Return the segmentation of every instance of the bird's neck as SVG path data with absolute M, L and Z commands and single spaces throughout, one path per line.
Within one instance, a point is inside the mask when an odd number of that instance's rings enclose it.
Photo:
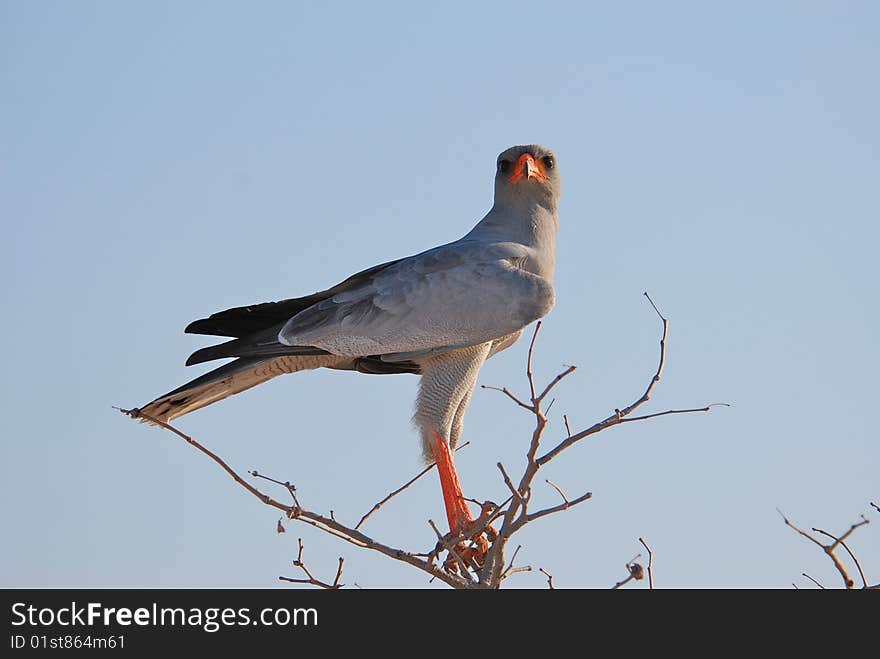
M 533 254 L 524 265 L 525 269 L 552 282 L 555 263 L 555 250 L 558 219 L 555 209 L 550 209 L 540 204 L 527 204 L 519 203 L 514 206 L 506 206 L 497 202 L 479 223 L 467 234 L 466 238 L 504 242 L 515 242 L 532 248 Z

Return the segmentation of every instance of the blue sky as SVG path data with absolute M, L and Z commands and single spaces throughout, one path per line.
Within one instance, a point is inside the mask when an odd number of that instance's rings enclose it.
M 878 6 L 874 3 L 540 3 L 301 5 L 286 3 L 1 2 L 0 9 L 0 215 L 3 219 L 0 300 L 3 306 L 2 448 L 3 586 L 272 586 L 290 567 L 301 535 L 313 571 L 333 573 L 339 555 L 347 557 L 343 581 L 367 587 L 426 586 L 424 575 L 295 525 L 276 535 L 275 516 L 173 435 L 130 422 L 110 407 L 142 404 L 202 372 L 182 363 L 205 340 L 181 333 L 188 321 L 231 306 L 312 293 L 368 266 L 459 238 L 490 208 L 495 156 L 509 145 L 537 142 L 556 150 L 563 179 L 554 309 L 545 322 L 536 352 L 537 375 L 549 379 L 567 363 L 580 367 L 558 390 L 547 439 L 563 436 L 562 413 L 581 429 L 638 397 L 655 367 L 660 326 L 641 292 L 648 290 L 670 321 L 667 370 L 646 412 L 726 401 L 731 407 L 615 428 L 567 452 L 545 475 L 572 495 L 591 489 L 594 500 L 525 530 L 518 562 L 546 568 L 559 586 L 607 587 L 622 577 L 643 536 L 654 549 L 658 587 L 789 587 L 804 570 L 829 586 L 839 583 L 829 560 L 782 524 L 777 507 L 801 525 L 843 531 L 880 498 L 876 408 L 880 175 Z M 314 372 L 285 377 L 177 421 L 241 471 L 253 469 L 296 483 L 303 504 L 355 523 L 373 504 L 420 469 L 418 440 L 410 422 L 417 378 Z M 476 390 L 457 463 L 465 491 L 476 498 L 504 498 L 495 462 L 520 470 L 531 429 L 529 417 L 493 391 Z M 377 538 L 418 551 L 434 545 L 427 518 L 444 519 L 439 487 L 432 475 L 379 513 L 366 529 Z M 525 340 L 486 364 L 479 382 L 524 391 Z M 877 582 L 880 530 L 869 524 L 850 543 Z M 522 574 L 510 586 L 542 587 L 541 574 Z M 556 494 L 540 480 L 535 497 L 554 503 Z

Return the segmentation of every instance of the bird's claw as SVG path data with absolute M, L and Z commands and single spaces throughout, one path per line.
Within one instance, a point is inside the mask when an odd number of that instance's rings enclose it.
M 467 540 L 459 540 L 453 545 L 447 542 L 447 547 L 452 547 L 443 564 L 443 569 L 448 572 L 456 574 L 462 574 L 465 568 L 475 571 L 481 570 L 485 563 L 485 559 L 492 544 L 498 538 L 498 532 L 490 523 L 474 532 Z M 458 528 L 446 537 L 454 540 L 460 537 L 462 529 Z

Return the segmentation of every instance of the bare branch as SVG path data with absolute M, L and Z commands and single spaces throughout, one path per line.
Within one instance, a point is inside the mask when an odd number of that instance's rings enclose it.
M 340 582 L 344 561 L 344 557 L 339 557 L 339 562 L 336 575 L 334 579 L 333 586 L 335 588 L 341 587 Z
M 521 549 L 522 545 L 518 545 L 512 557 L 508 566 L 503 573 L 502 576 L 505 574 L 512 568 L 516 558 L 518 554 Z
M 239 476 L 224 460 L 189 436 L 170 425 L 135 408 L 130 410 L 115 408 L 134 419 L 144 419 L 174 433 L 192 446 L 206 455 L 216 463 L 231 477 L 239 484 L 264 503 L 280 509 L 286 511 L 290 508 L 278 502 L 263 493 Z
M 543 568 L 539 568 L 540 573 L 541 572 L 547 577 L 548 581 L 548 588 L 552 590 L 553 588 L 554 590 L 553 580 L 553 576 Z
M 824 549 L 825 547 L 822 543 L 804 531 L 799 528 L 790 521 L 782 512 L 778 507 L 777 512 L 782 516 L 784 523 L 788 526 L 793 529 L 801 535 L 806 538 L 820 547 Z
M 547 515 L 566 510 L 591 498 L 593 493 L 587 491 L 586 493 L 569 502 L 568 500 L 556 506 L 550 507 L 534 513 L 529 514 L 525 517 L 524 522 L 525 523 L 531 522 Z
M 804 572 L 802 575 L 814 583 L 821 589 L 825 589 L 825 587 L 819 582 L 808 574 Z
M 570 502 L 562 490 L 554 483 L 548 479 L 545 479 L 545 482 L 553 487 L 559 494 L 563 500 L 566 506 L 570 506 Z
M 531 400 L 533 405 L 537 404 L 536 396 L 536 392 L 532 368 L 534 347 L 536 342 L 537 337 L 542 325 L 542 321 L 538 320 L 531 340 L 528 352 L 526 374 L 530 386 Z
M 555 386 L 563 379 L 575 371 L 577 367 L 573 365 L 569 365 L 566 369 L 559 374 L 550 382 L 539 396 L 535 400 L 536 403 L 540 403 Z
M 647 569 L 649 581 L 649 589 L 653 590 L 654 587 L 653 580 L 652 564 L 653 558 L 653 552 L 643 539 L 640 537 L 638 540 L 646 550 L 648 554 L 648 564 Z
M 497 462 L 497 466 L 501 472 L 505 483 L 511 492 L 513 497 L 517 500 L 521 502 L 523 499 L 522 495 L 514 486 L 509 476 L 503 466 L 501 462 Z
M 486 385 L 481 385 L 482 388 L 501 392 L 508 397 L 519 406 L 534 413 L 553 388 L 567 376 L 576 370 L 577 366 L 569 365 L 550 382 L 545 388 L 540 395 L 536 395 L 536 389 L 533 376 L 532 363 L 536 339 L 541 326 L 541 321 L 537 321 L 536 328 L 531 340 L 529 350 L 527 362 L 527 376 L 529 383 L 532 405 L 527 404 L 511 393 L 507 387 L 502 387 Z M 553 402 L 551 401 L 548 411 Z
M 547 421 L 546 411 L 542 411 L 541 404 L 560 381 L 574 371 L 574 367 L 567 367 L 552 380 L 538 396 L 532 369 L 537 336 L 540 326 L 536 326 L 529 348 L 526 372 L 531 394 L 531 408 L 504 388 L 498 389 L 516 401 L 519 406 L 530 410 L 535 417 L 535 426 L 527 453 L 525 470 L 516 487 L 503 467 L 499 466 L 508 488 L 514 496 L 513 501 L 504 514 L 498 540 L 490 549 L 486 558 L 486 569 L 481 575 L 481 583 L 498 583 L 504 568 L 503 553 L 505 544 L 513 534 L 526 524 L 547 515 L 560 512 L 592 497 L 589 491 L 571 502 L 558 486 L 548 481 L 562 497 L 564 503 L 533 513 L 528 512 L 532 484 L 539 468 L 554 458 L 565 449 L 584 438 L 624 422 L 698 411 L 709 411 L 712 405 L 700 408 L 674 409 L 637 417 L 628 417 L 634 410 L 650 399 L 653 390 L 662 375 L 665 362 L 668 322 L 649 295 L 644 294 L 662 323 L 662 331 L 658 364 L 653 376 L 640 397 L 622 409 L 616 409 L 613 415 L 578 433 L 573 433 L 567 415 L 563 417 L 568 435 L 558 445 L 539 457 L 537 453 Z
M 586 429 L 568 437 L 551 450 L 537 459 L 538 466 L 542 466 L 556 457 L 563 451 L 585 438 L 627 421 L 635 421 L 673 414 L 696 412 L 707 412 L 717 405 L 729 405 L 716 403 L 702 408 L 694 408 L 683 410 L 672 410 L 630 419 L 623 418 L 624 410 L 617 409 L 614 414 Z
M 279 480 L 260 474 L 256 470 L 252 470 L 247 473 L 256 478 L 260 478 L 282 486 L 286 488 L 291 496 L 298 509 L 299 507 L 299 503 L 296 496 L 296 487 L 288 481 L 282 482 Z
M 653 389 L 660 380 L 665 364 L 666 346 L 666 342 L 668 331 L 668 319 L 662 315 L 646 291 L 644 294 L 662 322 L 663 330 L 660 342 L 660 356 L 657 369 L 647 388 L 640 398 L 629 406 L 621 411 L 621 416 L 626 416 L 640 405 L 649 400 Z
M 858 528 L 869 523 L 869 520 L 863 516 L 861 521 L 853 524 L 842 536 L 838 537 L 814 527 L 812 530 L 831 538 L 835 541 L 831 545 L 826 545 L 806 532 L 799 528 L 787 519 L 783 513 L 777 508 L 786 525 L 790 527 L 809 540 L 821 548 L 825 554 L 827 554 L 840 574 L 844 582 L 845 588 L 850 589 L 854 587 L 854 582 L 849 575 L 847 570 L 835 552 L 838 546 L 843 544 L 847 551 L 853 559 L 862 577 L 865 588 L 868 588 L 860 565 L 848 547 L 844 544 L 844 540 L 848 537 Z
M 554 458 L 563 451 L 584 438 L 626 421 L 632 421 L 643 420 L 667 415 L 694 412 L 707 412 L 715 405 L 710 405 L 699 408 L 692 408 L 684 410 L 672 410 L 626 419 L 632 412 L 650 399 L 653 389 L 660 380 L 664 368 L 666 355 L 666 345 L 668 333 L 668 320 L 660 312 L 648 294 L 644 293 L 662 322 L 662 333 L 660 341 L 660 353 L 658 365 L 650 381 L 642 395 L 636 401 L 621 409 L 616 409 L 614 414 L 586 429 L 574 434 L 569 431 L 569 436 L 552 449 L 536 460 L 538 466 L 542 466 Z
M 289 506 L 281 503 L 256 488 L 246 481 L 221 458 L 192 438 L 170 425 L 137 410 L 119 410 L 133 418 L 142 418 L 173 433 L 210 458 L 238 483 L 261 502 L 284 512 L 289 519 L 303 522 L 322 530 L 357 546 L 381 553 L 391 558 L 411 565 L 428 573 L 455 588 L 467 587 L 468 581 L 457 575 L 447 573 L 439 567 L 410 552 L 392 547 L 376 541 L 358 530 L 349 528 L 330 518 L 304 509 L 298 506 Z
M 514 562 L 522 546 L 518 545 L 513 555 L 507 568 L 502 572 L 501 579 L 503 580 L 514 574 L 518 573 L 531 571 L 532 567 L 530 565 L 514 568 Z
M 833 551 L 838 542 L 844 548 L 849 555 L 859 571 L 860 577 L 863 583 L 863 588 L 867 589 L 868 585 L 860 563 L 857 558 L 844 541 L 844 538 L 853 532 L 857 527 L 868 523 L 868 520 L 863 517 L 863 521 L 852 526 L 845 535 L 838 538 L 824 530 L 813 527 L 812 531 L 820 533 L 834 540 L 836 544 L 831 546 L 830 551 Z
M 384 505 L 394 497 L 402 492 L 412 485 L 433 468 L 437 464 L 433 461 L 414 477 L 400 487 L 389 494 L 384 498 L 373 506 L 371 510 L 366 513 L 360 520 L 354 528 L 358 530 L 372 514 L 379 510 Z M 471 442 L 466 442 L 455 448 L 455 453 L 469 445 Z
M 486 385 L 481 385 L 481 388 L 491 390 L 498 391 L 506 395 L 512 400 L 519 406 L 526 409 L 526 410 L 533 411 L 533 407 L 523 402 L 519 399 L 506 388 L 508 387 L 501 387 Z
M 814 531 L 821 533 L 839 542 L 847 552 L 858 569 L 863 584 L 863 588 L 867 590 L 868 585 L 860 563 L 857 558 L 846 543 L 827 532 L 817 528 L 813 528 Z
M 835 538 L 836 541 L 835 544 L 828 548 L 832 551 L 837 548 L 836 547 L 838 543 L 841 543 L 847 538 L 858 528 L 869 523 L 869 520 L 862 515 L 861 517 L 862 521 L 852 524 L 850 528 L 839 538 Z M 830 536 L 830 534 L 826 534 L 833 538 L 835 536 Z M 819 529 L 813 529 L 817 531 Z
M 342 584 L 339 583 L 341 576 L 344 559 L 340 556 L 336 576 L 332 584 L 316 579 L 305 564 L 302 557 L 304 547 L 301 538 L 298 538 L 298 556 L 293 562 L 294 566 L 298 567 L 305 573 L 307 578 L 303 579 L 299 579 L 282 576 L 279 576 L 279 580 L 287 582 L 313 585 L 324 589 L 333 590 L 341 588 Z
M 729 407 L 730 405 L 726 403 L 716 403 L 699 408 L 676 409 L 634 417 L 624 418 L 620 419 L 619 423 L 624 423 L 649 419 L 657 417 L 675 414 L 680 414 L 700 412 L 709 412 L 713 406 L 725 406 Z

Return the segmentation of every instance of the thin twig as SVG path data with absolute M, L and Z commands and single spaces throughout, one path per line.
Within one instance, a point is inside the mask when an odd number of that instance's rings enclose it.
M 128 410 L 115 408 L 134 419 L 142 418 L 174 433 L 192 446 L 206 455 L 216 463 L 231 477 L 239 484 L 264 503 L 285 511 L 290 507 L 280 503 L 263 493 L 246 481 L 221 458 L 192 438 L 170 425 L 137 409 Z
M 660 380 L 665 365 L 666 345 L 666 341 L 668 333 L 668 319 L 662 315 L 648 293 L 645 291 L 644 295 L 648 300 L 662 322 L 663 330 L 660 342 L 660 357 L 657 369 L 654 376 L 642 396 L 634 403 L 621 412 L 621 416 L 626 416 L 638 406 L 650 399 L 653 389 Z
M 522 545 L 518 545 L 514 552 L 512 557 L 508 566 L 504 572 L 505 573 L 510 569 L 512 568 L 516 558 L 518 554 L 522 547 Z
M 850 528 L 839 538 L 836 538 L 836 543 L 829 548 L 832 552 L 838 543 L 841 543 L 847 538 L 858 528 L 869 523 L 869 520 L 862 515 L 862 521 L 852 524 Z
M 814 583 L 821 589 L 825 589 L 825 587 L 819 582 L 808 574 L 804 572 L 802 575 Z
M 532 567 L 528 565 L 517 568 L 514 568 L 514 562 L 522 546 L 523 545 L 518 545 L 506 569 L 502 572 L 501 579 L 503 580 L 516 573 L 532 571 Z
M 814 538 L 810 535 L 792 523 L 782 512 L 778 507 L 777 511 L 781 516 L 785 524 L 797 532 L 804 537 L 823 549 L 824 551 L 825 547 L 819 540 Z
M 537 398 L 535 401 L 537 403 L 541 402 L 554 387 L 563 379 L 577 369 L 577 367 L 573 365 L 569 365 L 565 370 L 560 373 L 551 381 Z
M 333 583 L 333 587 L 337 588 L 341 587 L 340 582 L 344 561 L 344 557 L 339 557 L 339 562 L 337 572 Z
M 648 564 L 647 568 L 649 583 L 649 589 L 653 590 L 654 587 L 653 582 L 653 576 L 652 567 L 653 553 L 651 549 L 640 536 L 639 541 L 643 546 L 646 550 L 648 554 Z
M 547 577 L 548 581 L 548 588 L 552 590 L 554 587 L 553 580 L 553 576 L 543 568 L 539 568 L 540 573 L 541 572 Z
M 542 325 L 542 321 L 538 320 L 536 324 L 534 332 L 532 336 L 528 352 L 526 374 L 530 387 L 531 399 L 533 406 L 538 402 L 536 399 L 536 391 L 534 382 L 532 365 L 534 348 L 536 340 Z
M 529 411 L 533 411 L 533 407 L 523 402 L 508 390 L 507 387 L 500 387 L 488 385 L 481 385 L 481 388 L 491 390 L 498 391 L 506 395 L 512 400 L 519 406 Z
M 303 554 L 304 546 L 301 538 L 298 538 L 298 556 L 293 562 L 294 566 L 298 567 L 305 573 L 307 578 L 303 579 L 299 579 L 282 576 L 279 576 L 279 580 L 287 582 L 307 584 L 314 585 L 324 589 L 333 590 L 341 588 L 340 580 L 341 576 L 344 559 L 340 556 L 336 576 L 332 584 L 317 579 L 310 571 L 303 560 Z
M 554 483 L 550 479 L 545 479 L 545 482 L 554 488 L 559 494 L 563 500 L 566 505 L 566 507 L 570 506 L 570 502 L 562 490 Z
M 579 504 L 591 498 L 592 496 L 592 492 L 586 492 L 586 493 L 570 501 L 566 501 L 555 506 L 541 510 L 537 512 L 526 515 L 523 520 L 523 524 L 526 523 L 531 522 L 547 515 L 566 510 Z
M 667 415 L 700 412 L 709 412 L 713 406 L 725 406 L 729 407 L 730 405 L 726 403 L 717 403 L 699 408 L 678 409 L 668 410 L 661 412 L 644 415 L 635 417 L 621 418 L 619 423 L 624 423 L 649 419 Z
M 412 485 L 433 468 L 437 464 L 433 462 L 428 465 L 420 472 L 406 483 L 389 494 L 384 498 L 373 506 L 360 520 L 354 527 L 357 531 L 362 526 L 369 517 L 394 497 L 402 492 Z M 455 448 L 456 453 L 471 443 L 468 441 Z
M 288 491 L 297 507 L 299 507 L 299 503 L 296 494 L 296 487 L 288 481 L 282 482 L 279 480 L 264 475 L 259 473 L 255 470 L 252 470 L 247 473 L 254 477 L 263 479 L 285 487 Z
M 515 488 L 509 476 L 503 466 L 501 462 L 497 462 L 497 467 L 501 472 L 505 483 L 511 492 L 513 497 L 518 501 L 522 501 L 523 497 L 521 493 Z

